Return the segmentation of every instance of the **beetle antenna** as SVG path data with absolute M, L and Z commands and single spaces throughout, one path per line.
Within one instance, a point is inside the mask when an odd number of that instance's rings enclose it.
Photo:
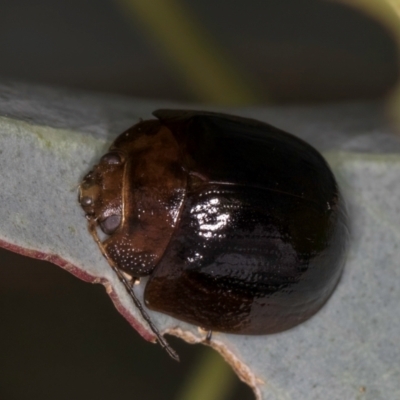
M 143 317 L 146 321 L 153 332 L 156 336 L 158 341 L 162 348 L 164 348 L 167 352 L 174 360 L 179 361 L 179 357 L 177 354 L 168 343 L 161 334 L 153 323 L 146 311 L 144 309 L 141 303 L 135 294 L 132 285 L 130 284 L 122 273 L 120 269 L 115 266 L 111 264 L 112 267 L 119 279 L 124 285 L 126 289 L 131 297 L 135 305 L 138 309 Z
M 118 267 L 114 265 L 114 264 L 103 249 L 103 245 L 99 238 L 97 234 L 96 227 L 96 220 L 90 217 L 89 222 L 89 230 L 95 240 L 100 248 L 104 257 L 105 257 L 116 274 L 118 278 L 125 287 L 126 289 L 143 318 L 148 324 L 150 328 L 156 336 L 157 340 L 161 346 L 174 360 L 179 362 L 180 360 L 179 356 L 162 335 L 154 324 L 141 303 L 134 292 L 132 285 L 131 285 Z

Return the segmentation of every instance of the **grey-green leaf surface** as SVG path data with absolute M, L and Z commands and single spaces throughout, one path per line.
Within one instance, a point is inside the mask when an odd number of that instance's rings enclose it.
M 303 138 L 322 151 L 335 172 L 349 205 L 352 241 L 344 274 L 333 296 L 319 313 L 298 327 L 279 334 L 264 336 L 248 336 L 214 333 L 211 344 L 231 363 L 241 378 L 252 386 L 258 399 L 363 399 L 384 400 L 400 398 L 400 349 L 397 338 L 400 331 L 400 174 L 400 138 L 385 122 L 383 104 L 372 102 L 305 107 L 245 108 L 237 109 L 207 108 L 266 121 Z M 113 138 L 141 118 L 147 119 L 156 108 L 200 108 L 195 106 L 89 94 L 8 83 L 0 86 L 0 222 L 0 246 L 31 256 L 50 260 L 86 281 L 103 283 L 117 308 L 146 340 L 155 340 L 89 234 L 83 212 L 77 202 L 77 188 L 81 179 L 107 148 Z M 202 342 L 206 335 L 196 327 L 155 312 L 149 313 L 161 331 L 174 334 L 192 342 Z M 144 279 L 136 289 L 140 297 L 145 283 Z

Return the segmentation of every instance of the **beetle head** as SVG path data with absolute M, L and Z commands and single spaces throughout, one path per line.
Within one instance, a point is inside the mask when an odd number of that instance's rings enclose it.
M 115 150 L 104 155 L 98 164 L 84 178 L 80 186 L 79 201 L 88 219 L 96 221 L 105 234 L 110 235 L 116 231 L 121 224 L 122 220 L 122 192 L 124 164 L 124 156 Z
M 101 158 L 99 163 L 84 178 L 80 186 L 79 200 L 88 220 L 91 233 L 110 262 L 135 277 L 145 276 L 150 274 L 164 252 L 174 230 L 184 198 L 186 186 L 186 174 L 181 165 L 181 148 L 169 129 L 162 125 L 157 121 L 153 120 L 139 123 L 118 137 L 108 152 Z M 97 226 L 108 236 L 103 242 L 98 238 Z

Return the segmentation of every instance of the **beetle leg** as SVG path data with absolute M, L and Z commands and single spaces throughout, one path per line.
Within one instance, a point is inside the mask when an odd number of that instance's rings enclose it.
M 205 340 L 205 342 L 209 344 L 211 342 L 212 336 L 212 332 L 213 334 L 212 330 L 208 330 Z
M 127 273 L 124 271 L 122 271 L 122 273 L 125 277 L 131 284 L 132 285 L 136 284 L 139 279 L 135 278 L 131 275 Z

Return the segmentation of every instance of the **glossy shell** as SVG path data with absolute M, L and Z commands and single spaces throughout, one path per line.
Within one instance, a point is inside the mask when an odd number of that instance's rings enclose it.
M 169 110 L 158 110 L 154 114 L 158 119 L 140 122 L 118 137 L 102 160 L 85 178 L 81 185 L 80 202 L 89 219 L 96 222 L 107 236 L 100 245 L 112 264 L 135 278 L 149 276 L 144 296 L 146 306 L 209 330 L 243 334 L 260 334 L 273 333 L 288 329 L 307 319 L 320 309 L 332 293 L 341 275 L 348 239 L 345 206 L 334 177 L 326 162 L 316 150 L 303 141 L 270 125 L 253 120 L 208 112 Z

